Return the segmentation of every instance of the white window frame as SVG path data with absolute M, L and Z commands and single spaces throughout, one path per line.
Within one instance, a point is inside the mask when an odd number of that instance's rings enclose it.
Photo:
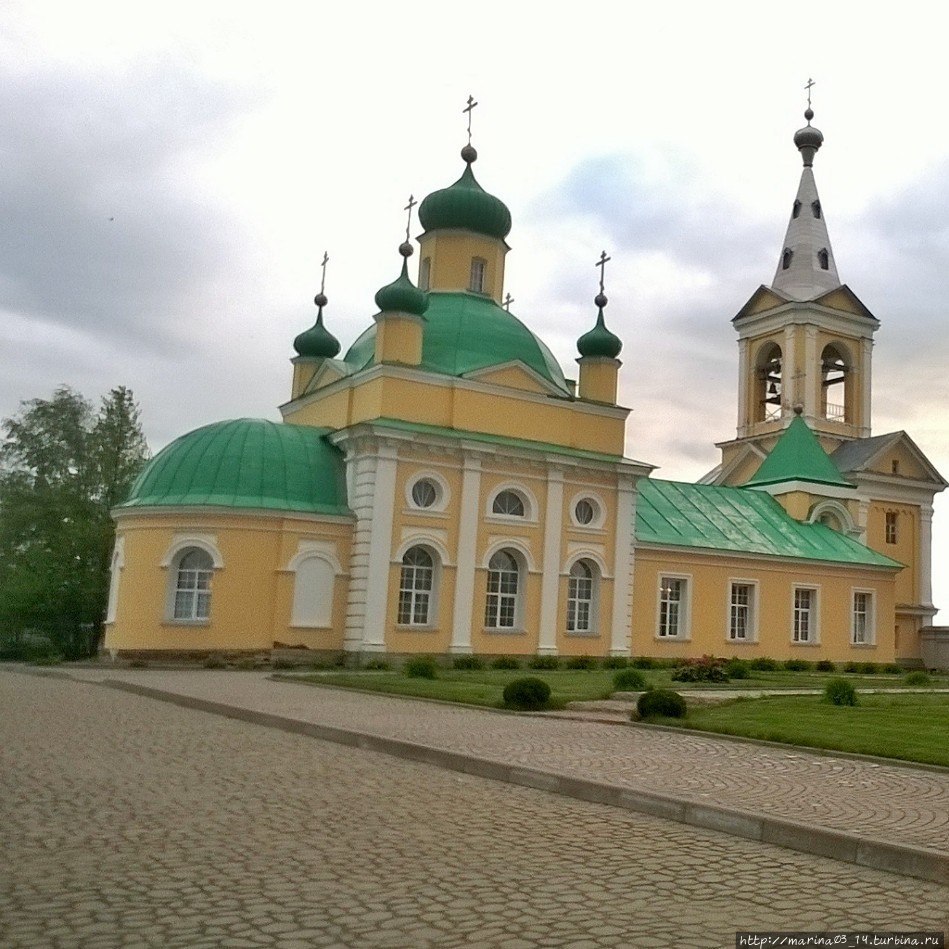
M 727 625 L 725 639 L 730 644 L 746 644 L 758 642 L 759 622 L 759 581 L 742 578 L 730 578 L 728 584 L 726 592 L 726 609 Z M 735 636 L 734 618 L 733 611 L 736 607 L 734 600 L 735 588 L 740 586 L 749 587 L 749 601 L 746 605 L 748 615 L 747 619 L 746 636 L 742 638 Z
M 195 545 L 183 548 L 175 557 L 173 577 L 173 594 L 171 610 L 171 620 L 176 623 L 192 624 L 199 623 L 203 624 L 210 622 L 214 565 L 212 555 L 202 547 Z M 200 554 L 207 558 L 208 566 L 183 568 L 182 563 L 193 554 Z
M 110 578 L 105 623 L 114 623 L 117 611 L 121 573 L 124 567 L 124 549 L 125 539 L 122 535 L 116 538 L 110 569 Z
M 224 561 L 214 535 L 206 534 L 186 534 L 182 533 L 174 537 L 160 564 L 164 568 L 168 570 L 164 614 L 164 622 L 173 625 L 205 626 L 210 624 L 210 607 L 207 618 L 188 619 L 176 617 L 176 602 L 178 590 L 179 563 L 190 548 L 202 549 L 212 560 L 212 574 L 224 568 Z
M 435 472 L 426 470 L 414 473 L 407 479 L 405 487 L 405 504 L 413 513 L 432 514 L 444 514 L 449 502 L 450 494 L 448 483 L 442 475 Z M 415 486 L 422 481 L 429 481 L 434 485 L 436 494 L 434 503 L 427 507 L 420 506 L 416 501 L 414 495 Z
M 851 592 L 851 625 L 850 642 L 852 646 L 876 646 L 876 591 L 865 588 L 853 588 Z M 857 597 L 866 597 L 866 609 L 858 614 L 857 605 Z M 863 638 L 858 639 L 859 630 L 858 615 L 863 615 L 863 628 L 862 632 Z
M 791 644 L 803 646 L 815 645 L 820 643 L 820 587 L 810 584 L 796 584 L 792 587 L 791 610 Z M 806 638 L 802 638 L 802 631 L 799 626 L 799 618 L 803 615 L 798 604 L 798 592 L 810 591 L 810 604 L 807 610 L 808 622 L 807 634 Z
M 886 544 L 891 545 L 896 545 L 899 541 L 899 513 L 896 511 L 884 511 L 884 539 Z
M 396 603 L 396 623 L 401 628 L 432 629 L 436 615 L 440 557 L 430 546 L 416 542 L 403 553 L 401 560 L 399 578 L 399 593 Z M 406 559 L 416 549 L 422 552 L 430 559 L 430 566 L 406 563 Z M 409 594 L 409 607 L 407 616 L 403 614 L 403 594 Z M 416 619 L 418 603 L 424 603 L 424 618 L 420 620 Z M 418 581 L 426 577 L 427 572 L 428 586 L 419 585 Z M 410 573 L 411 583 L 407 583 L 407 569 Z
M 601 497 L 590 491 L 582 491 L 574 495 L 569 501 L 569 514 L 572 525 L 581 530 L 601 530 L 604 524 L 606 507 Z M 588 523 L 582 523 L 577 516 L 577 508 L 580 503 L 585 501 L 592 506 L 594 514 L 593 519 Z
M 468 291 L 481 294 L 485 293 L 485 289 L 487 273 L 487 259 L 480 257 L 472 257 L 470 266 Z
M 508 482 L 497 486 L 488 494 L 485 519 L 507 523 L 536 523 L 538 506 L 535 496 L 522 484 Z M 494 504 L 497 497 L 506 492 L 510 492 L 519 496 L 523 503 L 524 515 L 513 515 L 494 512 Z
M 567 636 L 598 636 L 598 608 L 600 581 L 600 568 L 594 561 L 585 557 L 579 557 L 571 565 L 567 574 L 567 601 L 566 632 Z M 590 572 L 588 577 L 575 576 L 573 570 L 578 567 L 584 567 Z M 589 581 L 589 588 L 585 591 L 579 590 L 577 581 Z M 578 616 L 584 612 L 586 616 L 586 624 L 582 626 L 578 625 Z
M 691 613 L 692 575 L 665 571 L 660 573 L 658 578 L 655 638 L 660 641 L 687 641 L 691 639 Z M 666 602 L 674 602 L 665 600 L 663 595 L 666 581 L 675 581 L 682 584 L 680 597 L 676 601 L 678 605 L 676 627 L 675 633 L 663 632 L 667 625 L 664 615 Z
M 485 629 L 490 632 L 507 633 L 522 632 L 522 623 L 525 581 L 527 572 L 521 556 L 515 548 L 502 547 L 492 552 L 487 565 L 485 605 Z M 498 554 L 506 554 L 514 563 L 516 570 L 492 568 L 491 563 Z M 503 590 L 504 574 L 509 576 L 512 571 L 515 575 L 515 588 L 513 592 Z M 511 616 L 511 623 L 502 625 L 497 622 L 509 611 Z M 492 591 L 492 573 L 500 573 L 496 591 Z
M 431 280 L 431 256 L 426 256 L 421 259 L 419 273 L 419 289 L 426 291 L 430 290 Z

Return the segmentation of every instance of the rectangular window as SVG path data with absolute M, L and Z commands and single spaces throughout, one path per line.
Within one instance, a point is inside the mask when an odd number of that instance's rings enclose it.
M 793 643 L 812 643 L 817 642 L 817 590 L 810 588 L 794 588 Z
M 431 270 L 431 257 L 424 257 L 421 262 L 419 274 L 419 288 L 425 291 L 430 290 Z
M 856 645 L 870 644 L 874 643 L 874 612 L 873 593 L 869 591 L 854 591 L 853 596 L 852 621 L 852 643 Z
M 890 511 L 885 513 L 885 542 L 888 544 L 896 544 L 898 539 L 897 524 L 897 513 Z
M 755 587 L 752 583 L 733 582 L 730 589 L 729 620 L 729 640 L 741 642 L 753 641 L 754 634 Z
M 469 289 L 472 292 L 480 293 L 484 292 L 484 287 L 486 267 L 486 261 L 481 258 L 473 258 L 471 262 Z
M 687 579 L 664 576 L 660 578 L 658 637 L 663 638 L 679 638 L 685 636 L 686 622 L 686 609 Z

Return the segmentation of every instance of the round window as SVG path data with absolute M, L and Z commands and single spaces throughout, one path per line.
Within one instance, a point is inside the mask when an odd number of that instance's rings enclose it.
M 583 525 L 590 525 L 596 520 L 597 514 L 597 508 L 594 502 L 588 499 L 583 499 L 578 501 L 575 507 L 575 518 L 578 524 Z
M 412 488 L 411 494 L 414 504 L 420 508 L 430 508 L 437 502 L 438 496 L 438 489 L 435 483 L 431 479 L 423 478 L 415 482 Z

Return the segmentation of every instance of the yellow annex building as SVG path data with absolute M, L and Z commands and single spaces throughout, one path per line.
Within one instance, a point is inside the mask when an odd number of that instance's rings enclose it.
M 871 434 L 871 361 L 877 320 L 839 278 L 811 165 L 822 140 L 809 111 L 795 139 L 804 167 L 774 279 L 756 290 L 732 321 L 739 337 L 737 437 L 721 443 L 721 463 L 697 485 L 651 478 L 652 465 L 624 457 L 626 409 L 616 403 L 622 341 L 607 328 L 602 278 L 591 328 L 578 339 L 579 382 L 568 380 L 546 345 L 502 303 L 510 212 L 474 179 L 475 148 L 464 147 L 462 177 L 421 201 L 418 280 L 409 277 L 412 242 L 401 244 L 402 273 L 375 295 L 377 313 L 345 355 L 324 324 L 325 295 L 317 295 L 317 322 L 295 339 L 291 390 L 279 423 L 244 418 L 205 426 L 172 442 L 151 461 L 115 514 L 117 529 L 104 646 L 113 656 L 261 652 L 288 647 L 347 654 L 435 654 L 725 656 L 877 661 L 949 666 L 947 631 L 931 627 L 930 551 L 933 496 L 947 484 L 905 432 Z

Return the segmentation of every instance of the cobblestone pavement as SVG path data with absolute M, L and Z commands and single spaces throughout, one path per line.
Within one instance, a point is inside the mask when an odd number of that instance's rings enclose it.
M 164 947 L 259 946 L 296 947 L 535 947 L 733 947 L 735 929 L 945 930 L 949 887 L 905 878 L 530 789 L 490 781 L 215 716 L 69 680 L 0 672 L 0 945 L 6 948 L 135 946 Z M 279 691 L 298 703 L 315 691 L 288 685 Z
M 265 712 L 461 752 L 505 763 L 589 778 L 646 791 L 671 794 L 703 803 L 752 811 L 893 842 L 949 852 L 949 772 L 935 772 L 732 741 L 715 737 L 538 717 L 511 716 L 465 707 L 408 700 L 269 680 L 264 673 L 232 671 L 76 670 L 73 674 L 96 678 L 113 678 Z

